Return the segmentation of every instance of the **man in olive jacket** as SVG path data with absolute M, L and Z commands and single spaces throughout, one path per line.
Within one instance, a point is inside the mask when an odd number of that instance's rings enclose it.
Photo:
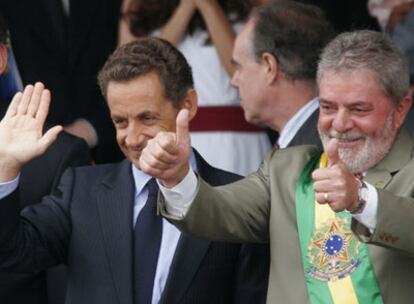
M 406 63 L 400 51 L 381 33 L 370 31 L 357 31 L 339 35 L 323 51 L 318 67 L 318 80 L 320 111 L 318 126 L 325 153 L 312 146 L 302 146 L 271 152 L 258 171 L 242 180 L 224 187 L 211 187 L 188 168 L 189 143 L 187 126 L 189 113 L 183 111 L 178 114 L 176 134 L 162 133 L 149 142 L 140 159 L 141 170 L 156 177 L 161 187 L 160 210 L 182 230 L 197 236 L 213 239 L 256 242 L 270 242 L 271 250 L 270 276 L 267 302 L 275 303 L 412 303 L 414 272 L 414 238 L 412 233 L 414 213 L 414 157 L 414 143 L 402 125 L 411 104 L 411 98 L 408 94 L 408 72 Z

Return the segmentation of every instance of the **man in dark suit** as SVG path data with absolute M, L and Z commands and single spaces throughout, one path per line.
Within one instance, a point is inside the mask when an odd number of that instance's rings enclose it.
M 109 55 L 116 48 L 118 23 L 121 0 L 42 0 L 38 1 L 24 0 L 1 0 L 0 5 L 0 10 L 8 21 L 11 35 L 11 43 L 23 85 L 42 81 L 53 93 L 53 100 L 47 122 L 53 125 L 60 124 L 70 133 L 84 138 L 92 149 L 94 158 L 97 163 L 122 160 L 122 154 L 119 150 L 114 139 L 114 131 L 105 102 L 100 93 L 96 80 L 97 73 Z
M 120 48 L 110 57 L 99 75 L 101 89 L 108 102 L 112 119 L 117 131 L 117 141 L 126 158 L 122 163 L 70 169 L 64 175 L 58 189 L 53 195 L 43 198 L 42 203 L 27 208 L 19 215 L 18 204 L 17 176 L 21 166 L 34 156 L 39 155 L 61 130 L 59 126 L 50 129 L 43 136 L 38 133 L 46 116 L 50 94 L 41 83 L 26 88 L 23 94 L 16 97 L 0 125 L 0 140 L 7 144 L 1 147 L 0 181 L 14 181 L 1 185 L 3 196 L 0 206 L 0 266 L 21 271 L 38 271 L 59 263 L 68 264 L 68 286 L 66 303 L 117 303 L 122 304 L 145 303 L 261 303 L 265 301 L 267 283 L 268 247 L 212 242 L 193 239 L 180 233 L 173 225 L 157 216 L 153 199 L 153 184 L 151 177 L 140 171 L 139 160 L 142 150 L 159 131 L 176 131 L 176 115 L 180 109 L 187 109 L 191 119 L 197 112 L 197 99 L 190 68 L 184 57 L 169 43 L 156 38 L 144 38 Z M 237 176 L 209 166 L 194 152 L 192 165 L 198 173 L 217 185 L 236 181 Z M 147 228 L 151 233 L 143 233 Z
M 66 168 L 73 166 L 78 166 L 90 164 L 90 160 L 89 149 L 85 142 L 81 139 L 66 133 L 61 133 L 56 140 L 46 151 L 43 155 L 29 162 L 22 168 L 20 180 L 20 187 L 21 207 L 23 207 L 39 202 L 42 197 L 52 192 L 57 186 L 60 178 Z M 24 303 L 41 304 L 47 303 L 48 291 L 56 297 L 62 298 L 64 294 L 64 281 L 59 285 L 56 284 L 57 279 L 64 278 L 62 269 L 54 268 L 48 272 L 30 273 L 11 273 L 0 271 L 0 303 L 26 304 Z M 7 40 L 8 38 L 6 26 L 0 16 L 0 75 L 2 75 L 6 69 L 7 65 Z M 3 116 L 6 111 L 8 102 L 0 99 L 0 115 Z M 46 284 L 48 277 L 54 283 L 53 287 Z M 50 301 L 48 303 L 64 303 Z
M 236 67 L 236 71 L 233 76 L 232 84 L 239 89 L 242 106 L 245 112 L 245 117 L 248 122 L 267 127 L 271 136 L 272 143 L 282 148 L 289 146 L 301 144 L 316 144 L 321 146 L 316 125 L 318 114 L 318 107 L 316 83 L 316 66 L 321 50 L 333 36 L 333 29 L 322 13 L 317 7 L 286 1 L 281 1 L 256 8 L 254 12 L 241 32 L 237 36 L 233 52 L 233 61 Z M 272 130 L 280 135 L 276 142 Z

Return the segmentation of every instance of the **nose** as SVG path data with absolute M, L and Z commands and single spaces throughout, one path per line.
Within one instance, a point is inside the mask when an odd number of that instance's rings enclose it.
M 232 78 L 231 79 L 231 85 L 237 88 L 238 86 L 238 71 L 236 70 L 233 74 Z
M 128 147 L 136 147 L 134 148 L 141 146 L 145 140 L 145 136 L 143 136 L 142 131 L 138 128 L 132 125 L 130 125 L 127 130 L 127 132 L 125 138 L 125 142 Z
M 353 123 L 352 119 L 350 115 L 346 109 L 342 109 L 338 111 L 337 112 L 334 118 L 333 117 L 332 128 L 334 129 L 338 132 L 345 132 L 352 129 L 353 127 Z

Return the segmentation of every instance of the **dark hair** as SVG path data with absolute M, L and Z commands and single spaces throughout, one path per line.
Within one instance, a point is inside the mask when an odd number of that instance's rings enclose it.
M 180 0 L 160 0 L 156 1 L 152 0 L 132 0 L 131 3 L 124 16 L 129 19 L 129 25 L 131 33 L 137 37 L 147 35 L 166 24 L 166 23 L 172 15 L 179 4 Z M 252 7 L 251 0 L 217 0 L 227 16 L 231 17 L 232 22 L 243 20 L 247 17 Z M 206 29 L 206 26 L 200 13 L 196 11 L 189 23 L 187 30 L 188 33 L 192 33 L 197 29 Z
M 253 55 L 256 61 L 260 61 L 262 56 L 265 52 L 272 54 L 276 59 L 280 65 L 283 72 L 288 79 L 295 80 L 316 80 L 317 63 L 321 52 L 324 47 L 334 37 L 334 31 L 321 9 L 315 6 L 306 4 L 299 3 L 294 1 L 285 0 L 283 1 L 275 1 L 265 5 L 257 7 L 252 14 L 253 21 L 255 25 L 252 31 L 251 41 Z
M 333 72 L 337 73 L 346 72 L 350 72 L 358 70 L 364 70 L 373 74 L 381 86 L 384 93 L 391 98 L 395 104 L 398 104 L 408 92 L 409 82 L 409 74 L 406 59 L 402 53 L 394 43 L 384 34 L 379 32 L 367 30 L 359 30 L 361 31 L 346 32 L 339 35 L 327 45 L 322 54 L 318 67 L 318 72 L 317 79 L 319 83 L 325 72 Z
M 193 81 L 191 69 L 185 58 L 173 45 L 166 41 L 155 37 L 149 37 L 147 38 L 140 38 L 117 49 L 108 59 L 98 75 L 98 81 L 102 94 L 106 97 L 109 82 L 127 82 L 145 74 L 156 71 L 164 88 L 164 95 L 179 109 L 180 103 L 186 96 L 188 89 L 193 88 Z
M 0 44 L 7 45 L 8 43 L 9 36 L 8 32 L 8 28 L 5 20 L 1 14 L 0 15 Z

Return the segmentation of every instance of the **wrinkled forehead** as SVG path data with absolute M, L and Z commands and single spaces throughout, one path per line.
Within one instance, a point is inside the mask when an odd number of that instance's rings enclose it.
M 341 84 L 345 85 L 349 84 L 353 80 L 361 80 L 356 83 L 362 84 L 366 81 L 375 87 L 384 92 L 384 89 L 378 75 L 374 72 L 370 70 L 366 69 L 347 69 L 343 68 L 341 69 L 334 69 L 326 70 L 320 73 L 318 78 L 317 85 L 318 93 L 320 93 L 321 88 L 329 88 L 333 84 Z

